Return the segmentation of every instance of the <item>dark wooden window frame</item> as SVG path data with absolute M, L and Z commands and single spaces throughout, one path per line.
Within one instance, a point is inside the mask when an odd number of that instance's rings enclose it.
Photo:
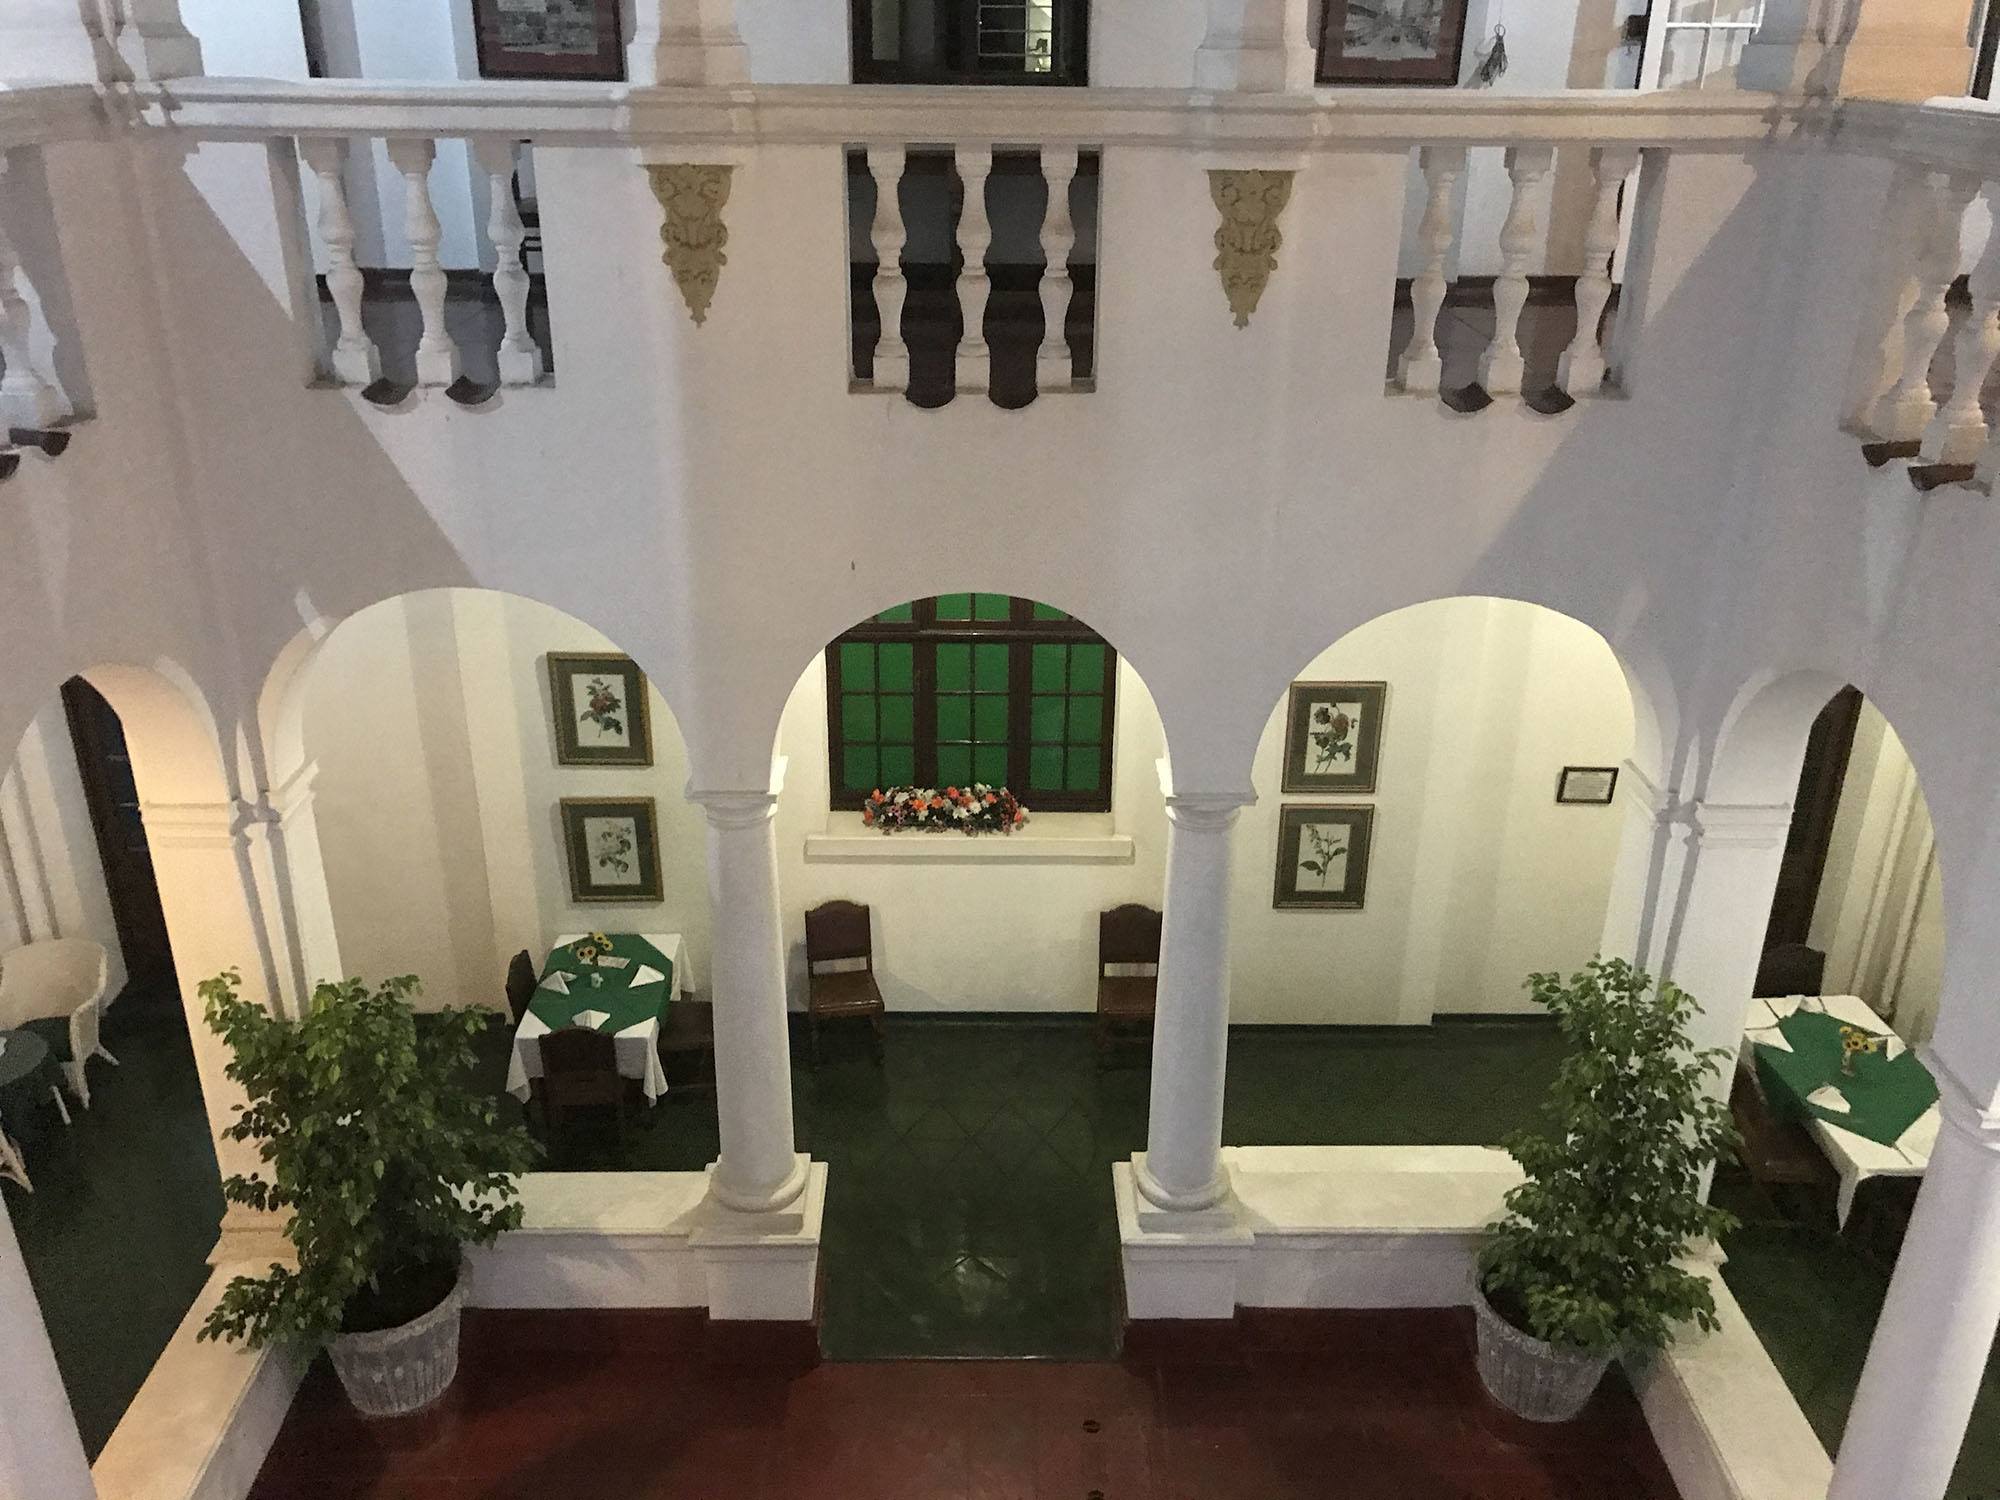
M 1975 97 L 1990 98 L 1992 94 L 1997 61 L 2000 61 L 2000 0 L 1987 0 L 1987 9 L 1983 23 L 1971 92 Z
M 840 783 L 844 748 L 840 646 L 849 642 L 913 644 L 916 785 L 937 786 L 936 685 L 936 647 L 943 643 L 984 643 L 1026 648 L 1036 644 L 1103 645 L 1104 655 L 1102 759 L 1099 786 L 1091 791 L 1059 792 L 1034 790 L 1027 785 L 1032 736 L 1032 651 L 1020 648 L 1010 651 L 1008 694 L 1008 785 L 1031 811 L 1109 813 L 1115 764 L 1117 653 L 1101 636 L 1073 618 L 1054 620 L 1034 618 L 1032 600 L 1014 597 L 1008 621 L 937 621 L 935 597 L 913 601 L 910 622 L 867 621 L 836 638 L 825 651 L 830 804 L 833 810 L 860 810 L 869 793 L 844 789 Z
M 944 67 L 919 69 L 875 60 L 872 55 L 872 0 L 850 0 L 852 78 L 857 84 L 982 85 L 1037 87 L 1074 87 L 1088 84 L 1088 36 L 1090 0 L 1055 0 L 1052 69 L 1046 74 L 1008 71 L 981 72 L 976 60 L 978 0 L 931 0 L 942 12 L 946 35 L 945 50 L 952 60 Z

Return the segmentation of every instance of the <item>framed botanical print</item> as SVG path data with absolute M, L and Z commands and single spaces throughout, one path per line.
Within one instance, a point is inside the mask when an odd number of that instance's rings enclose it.
M 487 78 L 529 78 L 622 81 L 625 76 L 623 40 L 620 23 L 620 0 L 471 0 L 480 76 Z
M 1365 904 L 1374 812 L 1373 806 L 1287 804 L 1281 805 L 1274 899 L 1274 908 L 1358 910 Z
M 1323 84 L 1428 84 L 1450 86 L 1457 83 L 1469 0 L 1323 0 L 1317 78 Z
M 1374 792 L 1387 691 L 1385 683 L 1294 682 L 1290 690 L 1284 748 L 1282 788 L 1286 793 L 1365 794 Z
M 551 653 L 547 655 L 558 764 L 569 765 L 649 766 L 653 763 L 646 675 L 629 658 L 611 653 Z
M 1556 799 L 1559 804 L 1604 806 L 1613 802 L 1619 771 L 1619 767 L 1566 766 L 1560 771 Z
M 655 800 L 648 797 L 628 798 L 563 798 L 558 806 L 574 902 L 660 902 L 663 898 Z

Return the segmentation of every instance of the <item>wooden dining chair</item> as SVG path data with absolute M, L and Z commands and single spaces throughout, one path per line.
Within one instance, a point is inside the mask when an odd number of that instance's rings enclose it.
M 882 1057 L 883 1018 L 886 1008 L 873 971 L 871 911 L 867 906 L 838 899 L 806 912 L 805 921 L 808 992 L 808 1020 L 815 1066 L 821 1058 L 819 1025 L 822 1019 L 866 1018 L 871 1022 L 876 1056 Z M 845 964 L 845 969 L 827 970 L 822 965 Z
M 538 982 L 535 966 L 529 950 L 523 949 L 513 956 L 509 963 L 505 986 L 509 1010 L 514 1024 L 518 1026 L 525 1015 Z
M 1781 997 L 1821 994 L 1827 957 L 1825 952 L 1802 943 L 1788 943 L 1770 947 L 1762 954 L 1753 987 L 1753 997 Z
M 542 1075 L 540 1085 L 544 1123 L 552 1136 L 561 1133 L 574 1115 L 612 1111 L 621 1148 L 624 1142 L 626 1086 L 616 1067 L 616 1043 L 610 1034 L 579 1026 L 568 1026 L 548 1033 L 541 1038 Z
M 657 1041 L 662 1068 L 671 1088 L 713 1093 L 714 1089 L 714 1015 L 712 1002 L 677 998 L 665 1007 Z
M 1135 902 L 1099 913 L 1098 986 L 1095 1039 L 1101 1057 L 1121 1028 L 1143 1027 L 1148 1035 L 1155 1014 L 1163 914 L 1157 910 Z M 1145 969 L 1150 972 L 1132 973 L 1133 969 Z

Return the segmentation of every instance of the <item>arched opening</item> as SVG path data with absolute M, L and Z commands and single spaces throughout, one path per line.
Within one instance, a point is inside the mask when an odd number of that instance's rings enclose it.
M 104 664 L 70 680 L 43 705 L 0 772 L 0 1138 L 0 1197 L 12 1222 L 87 1456 L 100 1452 L 206 1281 L 222 1209 L 209 1103 L 176 976 L 176 946 L 207 959 L 206 933 L 229 922 L 195 912 L 227 906 L 232 894 L 179 868 L 170 849 L 157 866 L 147 824 L 164 808 L 184 808 L 220 797 L 220 749 L 201 699 L 171 663 L 156 669 Z
M 1936 1028 L 1945 960 L 1945 892 L 1936 837 L 1915 762 L 1889 719 L 1860 690 L 1822 672 L 1795 672 L 1757 680 L 1744 689 L 1718 740 L 1710 789 L 1716 799 L 1789 803 L 1790 815 L 1732 1099 L 1743 1147 L 1717 1174 L 1714 1195 L 1741 1223 L 1724 1241 L 1722 1276 L 1827 1451 L 1837 1453 L 1881 1308 L 1937 1137 L 1936 1089 L 1919 1054 Z M 2000 1393 L 1989 1383 L 1970 1421 L 1952 1492 L 1978 1493 L 2000 1484 Z M 1852 1073 L 1792 1028 L 1844 1026 L 1881 1041 L 1854 1058 Z
M 287 849 L 310 983 L 338 972 L 374 981 L 411 972 L 423 981 L 418 1008 L 487 1007 L 494 1013 L 482 1052 L 482 1085 L 524 1104 L 555 1169 L 700 1171 L 717 1156 L 707 982 L 710 927 L 702 811 L 685 800 L 689 757 L 679 725 L 656 684 L 603 633 L 553 607 L 500 591 L 447 588 L 382 600 L 282 654 L 262 697 L 265 750 Z M 541 1087 L 541 1036 L 574 1024 L 611 1033 L 627 1098 L 622 1117 L 552 1111 Z M 597 932 L 630 949 L 614 1004 L 549 983 L 580 936 Z M 523 953 L 531 984 L 510 1000 L 509 970 Z
M 1363 623 L 1301 667 L 1267 719 L 1251 769 L 1256 801 L 1237 822 L 1232 922 L 1231 1051 L 1224 1121 L 1225 1145 L 1494 1144 L 1529 1121 L 1561 1056 L 1559 1038 L 1530 1001 L 1523 982 L 1531 972 L 1580 968 L 1624 922 L 1619 868 L 1633 783 L 1657 776 L 1656 715 L 1609 644 L 1590 626 L 1540 605 L 1504 598 L 1454 597 L 1419 603 Z
M 1147 1034 L 1136 1025 L 1097 1045 L 1100 914 L 1126 905 L 1161 906 L 1167 835 L 1160 767 L 1168 746 L 1158 710 L 1137 671 L 1106 641 L 1055 603 L 970 591 L 900 603 L 857 623 L 806 666 L 785 706 L 775 747 L 787 764 L 777 812 L 777 844 L 797 1041 L 794 1048 L 800 1144 L 828 1164 L 823 1345 L 835 1357 L 958 1354 L 1108 1357 L 1119 1343 L 1117 1232 L 1106 1184 L 1111 1164 L 1144 1144 Z M 806 913 L 837 901 L 867 908 L 875 982 L 886 1008 L 879 1062 L 868 1023 L 822 1018 L 816 1067 Z M 911 785 L 963 793 L 967 782 L 1016 795 L 1028 815 L 1016 833 L 880 832 L 872 798 Z

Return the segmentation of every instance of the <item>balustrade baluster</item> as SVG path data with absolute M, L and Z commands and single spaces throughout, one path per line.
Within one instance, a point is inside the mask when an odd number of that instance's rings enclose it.
M 529 332 L 527 317 L 530 280 L 522 255 L 525 228 L 513 195 L 518 159 L 516 142 L 483 137 L 472 144 L 475 156 L 489 183 L 489 216 L 488 233 L 497 255 L 493 283 L 503 314 L 504 330 L 497 354 L 498 373 L 504 386 L 534 385 L 545 373 L 541 351 Z
M 1042 167 L 1048 194 L 1041 239 L 1047 264 L 1039 288 L 1044 320 L 1044 335 L 1037 354 L 1037 393 L 1071 389 L 1074 383 L 1074 354 L 1067 337 L 1066 318 L 1074 296 L 1073 259 L 1077 236 L 1070 205 L 1070 188 L 1079 168 L 1076 148 L 1046 148 L 1042 153 Z
M 1426 204 L 1417 233 L 1423 257 L 1422 269 L 1412 282 L 1413 334 L 1398 364 L 1398 380 L 1403 390 L 1415 394 L 1437 394 L 1442 374 L 1441 354 L 1436 337 L 1437 322 L 1447 293 L 1446 263 L 1457 238 L 1455 215 L 1455 189 L 1466 168 L 1466 148 L 1460 146 L 1422 147 L 1418 157 L 1426 185 Z
M 1897 163 L 1884 207 L 1870 282 L 1862 297 L 1865 322 L 1854 372 L 1843 409 L 1842 426 L 1857 432 L 1867 429 L 1877 402 L 1899 376 L 1903 322 L 1918 298 L 1919 282 L 1914 269 L 1923 242 L 1918 226 L 1930 193 L 1929 172 L 1909 162 Z
M 1871 424 L 1880 441 L 1903 444 L 1919 442 L 1937 410 L 1929 382 L 1929 365 L 1950 329 L 1947 296 L 1958 269 L 1963 213 L 1981 184 L 1977 175 L 1955 172 L 1931 177 L 1931 191 L 1919 200 L 1921 207 L 1917 297 L 1902 325 L 1902 347 L 1898 379 L 1875 405 Z
M 21 286 L 26 276 L 17 252 L 5 229 L 4 214 L 7 155 L 0 149 L 0 362 L 4 362 L 4 373 L 0 373 L 0 440 L 4 440 L 8 426 L 44 428 L 64 420 L 69 409 L 59 389 L 38 370 L 33 355 L 33 312 Z
M 985 260 L 993 238 L 986 203 L 986 186 L 992 166 L 991 147 L 959 147 L 955 153 L 955 163 L 964 194 L 957 235 L 962 261 L 958 282 L 964 325 L 956 356 L 955 390 L 959 393 L 988 390 L 990 383 L 990 355 L 983 327 L 991 288 Z
M 421 314 L 422 332 L 416 351 L 417 384 L 428 387 L 449 387 L 460 374 L 458 350 L 444 323 L 447 280 L 438 256 L 442 228 L 430 194 L 429 173 L 435 157 L 435 143 L 427 138 L 391 140 L 388 144 L 388 157 L 405 182 L 405 224 L 412 260 L 410 283 Z
M 1980 259 L 1969 276 L 1970 306 L 1954 346 L 1953 392 L 1949 401 L 1937 414 L 1923 437 L 1922 456 L 1931 463 L 1972 464 L 1979 456 L 1988 434 L 1981 406 L 1982 391 L 2000 356 L 2000 179 L 1985 185 L 1986 202 L 1993 211 L 1994 225 Z
M 1558 363 L 1557 386 L 1573 398 L 1596 393 L 1603 387 L 1609 370 L 1599 331 L 1613 288 L 1611 268 L 1619 243 L 1618 199 L 1623 184 L 1638 165 L 1637 149 L 1596 147 L 1589 153 L 1596 195 L 1584 242 L 1584 266 L 1576 285 L 1577 330 L 1573 341 Z
M 882 328 L 873 358 L 873 387 L 885 391 L 902 391 L 908 388 L 910 359 L 903 335 L 903 313 L 908 291 L 900 262 L 907 235 L 900 204 L 900 187 L 906 160 L 904 147 L 869 147 L 866 158 L 876 189 L 876 203 L 870 237 L 878 261 L 872 288 Z
M 342 384 L 366 387 L 381 377 L 379 355 L 362 322 L 363 278 L 354 258 L 355 229 L 347 200 L 344 176 L 349 147 L 343 139 L 315 138 L 300 140 L 300 150 L 317 183 L 319 203 L 319 226 L 328 254 L 327 284 L 338 313 L 339 333 L 330 354 L 334 378 Z
M 1512 186 L 1511 202 L 1498 236 L 1503 265 L 1494 285 L 1495 334 L 1480 363 L 1480 381 L 1490 396 L 1512 395 L 1521 393 L 1525 364 L 1520 343 L 1520 322 L 1529 295 L 1528 272 L 1538 240 L 1534 195 L 1554 160 L 1552 147 L 1513 147 L 1505 152 L 1505 164 Z

